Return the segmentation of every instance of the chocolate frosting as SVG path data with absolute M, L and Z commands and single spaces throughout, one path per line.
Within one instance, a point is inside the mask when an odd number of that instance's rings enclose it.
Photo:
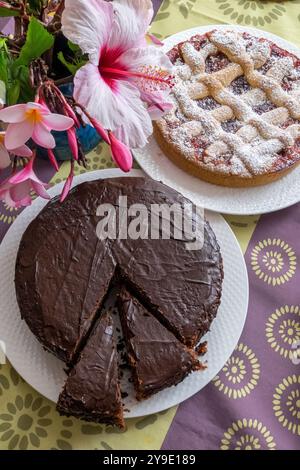
M 188 251 L 182 240 L 173 239 L 167 240 L 98 240 L 95 228 L 100 219 L 96 214 L 98 205 L 108 203 L 118 207 L 119 195 L 127 196 L 129 205 L 137 203 L 145 204 L 149 211 L 151 203 L 164 204 L 183 203 L 190 202 L 173 189 L 147 178 L 135 178 L 127 177 L 86 182 L 73 189 L 63 205 L 55 197 L 29 226 L 21 241 L 16 264 L 16 292 L 21 314 L 33 332 L 43 345 L 67 363 L 72 363 L 75 351 L 80 349 L 93 323 L 113 279 L 119 278 L 128 285 L 135 294 L 177 338 L 189 346 L 194 346 L 201 336 L 206 333 L 217 312 L 220 301 L 223 275 L 222 259 L 216 238 L 209 224 L 205 222 L 205 240 L 203 248 L 197 251 Z
M 112 319 L 109 313 L 105 313 L 98 320 L 89 338 L 80 355 L 77 363 L 72 369 L 66 382 L 63 390 L 59 397 L 57 409 L 62 415 L 71 415 L 89 421 L 111 424 L 115 424 L 120 427 L 124 427 L 123 414 L 120 390 L 118 380 L 118 370 L 116 346 L 113 334 L 113 324 Z
M 118 300 L 118 304 L 123 332 L 128 353 L 129 362 L 132 369 L 134 382 L 137 395 L 137 399 L 144 399 L 157 392 L 180 382 L 192 371 L 204 368 L 197 358 L 196 353 L 185 346 L 150 313 L 123 287 Z

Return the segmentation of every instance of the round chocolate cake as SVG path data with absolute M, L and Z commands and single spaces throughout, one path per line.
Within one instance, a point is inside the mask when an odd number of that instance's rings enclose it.
M 82 349 L 87 347 L 90 335 L 99 318 L 101 308 L 113 282 L 117 281 L 128 289 L 161 325 L 190 351 L 207 331 L 216 315 L 220 303 L 223 275 L 223 265 L 219 247 L 215 235 L 208 222 L 204 221 L 204 244 L 201 249 L 188 250 L 185 242 L 174 235 L 167 239 L 152 239 L 148 237 L 143 239 L 99 239 L 96 232 L 100 218 L 96 211 L 100 205 L 109 204 L 120 210 L 120 196 L 127 197 L 127 207 L 142 203 L 150 214 L 151 204 L 178 204 L 182 207 L 190 202 L 173 189 L 147 178 L 135 178 L 127 177 L 101 180 L 83 183 L 72 190 L 67 200 L 62 205 L 56 197 L 45 207 L 24 233 L 17 256 L 15 281 L 17 297 L 22 317 L 43 346 L 72 367 L 81 355 Z M 191 358 L 190 371 L 199 368 Z M 197 222 L 198 213 L 193 213 L 193 223 Z M 82 353 L 85 358 L 92 355 Z

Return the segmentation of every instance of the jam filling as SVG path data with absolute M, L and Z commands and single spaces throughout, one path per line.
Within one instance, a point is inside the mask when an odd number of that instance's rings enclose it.
M 232 82 L 229 88 L 234 94 L 239 95 L 245 93 L 251 89 L 251 87 L 246 78 L 243 74 L 242 76 L 238 77 L 234 80 Z
M 267 101 L 265 102 L 255 106 L 252 108 L 256 113 L 260 115 L 264 113 L 268 112 L 276 108 L 276 104 L 275 106 L 271 101 Z
M 274 162 L 273 168 L 274 172 L 276 170 L 278 171 L 283 169 L 293 164 L 300 159 L 300 138 L 298 138 L 295 142 L 294 146 L 284 150 L 280 153 L 279 153 L 275 163 Z
M 202 160 L 203 158 L 205 149 L 210 145 L 209 141 L 204 137 L 200 135 L 191 139 L 191 143 L 194 149 L 194 154 L 196 159 L 198 160 Z
M 221 123 L 221 125 L 224 131 L 230 133 L 235 133 L 241 128 L 242 124 L 236 119 L 231 119 L 233 120 L 228 120 Z
M 212 55 L 207 58 L 205 64 L 205 69 L 206 73 L 215 73 L 229 65 L 229 60 L 226 55 L 220 52 L 216 55 Z
M 211 111 L 212 110 L 218 107 L 220 107 L 220 105 L 214 98 L 210 97 L 205 97 L 205 98 L 197 100 L 196 101 L 198 106 L 203 109 Z

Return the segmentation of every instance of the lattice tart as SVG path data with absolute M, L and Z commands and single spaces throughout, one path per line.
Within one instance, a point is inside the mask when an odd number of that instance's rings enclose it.
M 167 156 L 183 169 L 202 179 L 216 184 L 233 187 L 261 185 L 278 179 L 296 166 L 300 160 L 300 59 L 268 40 L 235 31 L 214 30 L 203 35 L 197 35 L 188 40 L 177 45 L 169 52 L 169 56 L 174 65 L 175 75 L 175 84 L 171 94 L 174 105 L 173 109 L 155 124 L 155 135 L 159 144 Z

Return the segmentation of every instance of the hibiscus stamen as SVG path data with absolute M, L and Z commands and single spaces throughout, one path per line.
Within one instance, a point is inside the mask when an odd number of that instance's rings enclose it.
M 146 35 L 147 38 L 154 44 L 159 46 L 163 46 L 164 44 L 163 42 L 158 39 L 155 35 L 149 32 Z
M 100 66 L 99 70 L 101 74 L 106 75 L 111 79 L 117 79 L 136 78 L 152 82 L 161 89 L 172 88 L 174 85 L 174 76 L 171 75 L 165 70 L 156 66 L 149 65 L 142 67 L 139 71 L 125 70 L 121 69 L 112 67 Z

